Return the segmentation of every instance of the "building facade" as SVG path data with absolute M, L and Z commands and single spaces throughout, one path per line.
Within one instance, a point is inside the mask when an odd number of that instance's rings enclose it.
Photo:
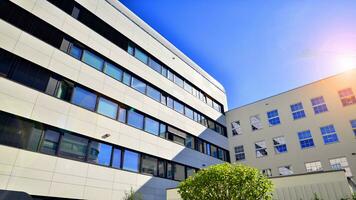
M 39 199 L 56 197 L 74 199 L 120 199 L 132 188 L 141 194 L 144 199 L 165 199 L 166 188 L 176 187 L 179 182 L 203 167 L 229 161 L 227 132 L 224 112 L 227 108 L 226 94 L 222 86 L 192 61 L 116 0 L 68 0 L 64 1 L 50 0 L 7 0 L 0 2 L 0 180 L 0 190 L 23 191 Z
M 230 152 L 232 162 L 244 163 L 258 168 L 268 176 L 279 176 L 319 171 L 325 171 L 337 169 L 345 169 L 347 177 L 353 177 L 356 173 L 356 69 L 355 69 L 279 94 L 226 112 Z

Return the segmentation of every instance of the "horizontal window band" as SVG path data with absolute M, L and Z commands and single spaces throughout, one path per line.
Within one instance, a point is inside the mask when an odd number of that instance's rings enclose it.
M 228 151 L 179 129 L 122 103 L 94 91 L 84 86 L 79 84 L 49 70 L 0 48 L 0 72 L 8 79 L 19 83 L 31 88 L 67 102 L 109 118 L 117 122 L 123 123 L 130 126 L 162 138 L 176 143 L 205 154 L 222 160 L 229 161 L 229 156 Z M 209 146 L 209 148 L 216 149 L 212 154 L 209 150 L 200 149 L 199 142 Z M 185 134 L 186 138 L 181 139 L 182 134 Z M 170 127 L 180 132 L 171 131 Z

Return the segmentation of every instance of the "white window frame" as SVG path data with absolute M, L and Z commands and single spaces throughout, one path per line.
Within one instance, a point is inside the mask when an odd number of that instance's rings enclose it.
M 309 173 L 310 172 L 323 171 L 323 167 L 322 166 L 321 161 L 312 161 L 314 162 L 309 162 L 305 163 L 305 167 L 307 172 Z
M 351 168 L 350 170 L 349 164 L 346 157 L 337 157 L 339 158 L 334 158 L 329 160 L 331 168 L 335 170 L 344 169 L 345 171 L 345 175 L 348 177 L 352 177 Z

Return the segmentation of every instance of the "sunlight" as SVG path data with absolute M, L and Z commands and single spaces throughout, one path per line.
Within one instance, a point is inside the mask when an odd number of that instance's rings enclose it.
M 340 72 L 346 71 L 351 69 L 356 68 L 356 55 L 340 55 L 335 58 L 336 60 L 336 65 Z

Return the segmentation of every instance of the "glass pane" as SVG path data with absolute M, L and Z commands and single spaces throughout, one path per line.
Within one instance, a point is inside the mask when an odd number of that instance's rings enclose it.
M 161 74 L 166 77 L 167 77 L 167 68 L 163 67 L 162 68 Z
M 81 107 L 94 111 L 97 97 L 97 95 L 93 93 L 79 87 L 75 87 L 74 89 L 74 93 L 72 99 L 72 103 L 73 103 Z
M 88 145 L 88 139 L 73 135 L 68 133 L 64 133 L 64 135 L 62 137 L 59 149 L 59 155 L 61 156 L 70 158 L 84 161 L 85 158 Z
M 118 106 L 118 104 L 112 102 L 100 96 L 97 111 L 97 112 L 113 119 L 116 119 L 117 112 Z
M 37 150 L 43 130 L 40 124 L 33 123 L 28 121 L 3 112 L 1 112 L 0 117 L 0 144 L 6 145 L 18 148 L 26 149 L 32 151 L 37 151 Z
M 123 79 L 123 83 L 129 86 L 131 85 L 131 75 L 125 72 L 124 71 Z
M 71 96 L 73 91 L 73 83 L 72 83 L 68 81 L 62 80 L 64 81 L 59 82 L 59 84 L 56 95 L 55 95 L 56 97 L 66 101 L 70 101 Z
M 176 101 L 174 101 L 174 110 L 176 110 L 178 112 L 183 114 L 184 112 L 184 106 L 180 103 Z
M 104 60 L 102 59 L 98 56 L 90 52 L 85 50 L 83 54 L 83 56 L 82 61 L 95 68 L 101 71 L 102 71 L 104 63 Z
M 128 46 L 128 50 L 127 50 L 129 54 L 133 55 L 134 53 L 134 48 L 132 44 L 129 44 Z
M 112 149 L 112 146 L 107 144 L 91 141 L 90 144 L 88 154 L 88 162 L 89 162 L 101 165 L 108 166 L 110 165 Z
M 165 177 L 166 173 L 165 175 L 166 171 L 165 162 L 166 161 L 160 160 L 158 162 L 158 172 L 159 170 L 158 175 L 160 177 Z
M 173 78 L 174 76 L 172 72 L 173 71 L 167 70 L 167 78 L 172 81 L 175 79 Z
M 194 137 L 190 135 L 187 135 L 186 139 L 185 140 L 185 146 L 189 148 L 194 149 L 194 145 L 195 141 L 194 142 Z
M 174 82 L 179 86 L 183 88 L 183 80 L 179 77 L 175 75 L 174 76 Z
M 145 131 L 146 131 L 155 135 L 158 135 L 159 133 L 159 122 L 157 122 L 157 121 L 147 117 L 145 119 Z
M 106 62 L 105 65 L 104 73 L 117 80 L 122 81 L 122 79 L 123 71 L 115 66 L 111 64 Z
M 82 53 L 82 49 L 74 45 L 72 45 L 69 51 L 69 54 L 75 58 L 79 60 L 81 60 Z
M 147 95 L 157 101 L 160 102 L 161 93 L 155 89 L 149 86 L 147 86 Z
M 132 151 L 126 150 L 124 152 L 123 169 L 136 172 L 139 172 L 139 158 L 140 154 L 137 153 Z
M 187 177 L 194 175 L 196 171 L 195 169 L 188 167 L 187 168 Z
M 215 145 L 211 145 L 211 155 L 216 158 L 217 158 L 218 154 L 217 151 L 217 147 Z
M 184 83 L 184 88 L 187 92 L 192 93 L 192 87 L 189 83 L 185 82 Z
M 190 108 L 186 107 L 185 108 L 185 114 L 188 118 L 193 119 L 193 112 Z
M 126 122 L 130 125 L 140 129 L 143 129 L 144 116 L 143 115 L 136 112 L 132 109 L 131 108 L 128 112 L 128 122 Z
M 167 105 L 169 108 L 173 108 L 173 99 L 169 97 L 167 97 Z
M 143 52 L 139 49 L 137 48 L 135 48 L 135 57 L 139 60 L 145 63 L 146 65 L 148 62 L 148 56 Z
M 161 103 L 165 105 L 166 105 L 166 96 L 162 94 L 161 95 Z
M 126 123 L 126 116 L 127 110 L 125 108 L 121 107 L 119 107 L 119 115 L 118 120 L 123 123 Z
M 173 168 L 172 164 L 168 162 L 167 165 L 167 178 L 169 179 L 173 179 Z
M 156 176 L 157 176 L 157 167 L 158 161 L 157 159 L 147 155 L 142 155 L 141 172 L 144 173 L 150 174 Z
M 48 128 L 45 132 L 44 138 L 40 149 L 40 152 L 52 155 L 55 155 L 58 148 L 60 135 L 61 133 L 57 131 L 49 129 Z
M 167 126 L 166 125 L 161 123 L 160 126 L 160 132 L 159 136 L 163 138 L 166 138 Z
M 132 88 L 136 89 L 137 90 L 142 93 L 145 93 L 146 88 L 146 84 L 139 80 L 133 77 L 132 80 Z
M 121 168 L 121 151 L 122 153 L 121 149 L 114 148 L 113 155 L 112 163 L 112 167 L 117 168 Z
M 161 65 L 151 58 L 149 58 L 149 66 L 153 69 L 159 73 L 161 73 Z
M 185 167 L 183 165 L 175 164 L 174 165 L 174 179 L 180 181 L 184 180 L 185 178 Z

